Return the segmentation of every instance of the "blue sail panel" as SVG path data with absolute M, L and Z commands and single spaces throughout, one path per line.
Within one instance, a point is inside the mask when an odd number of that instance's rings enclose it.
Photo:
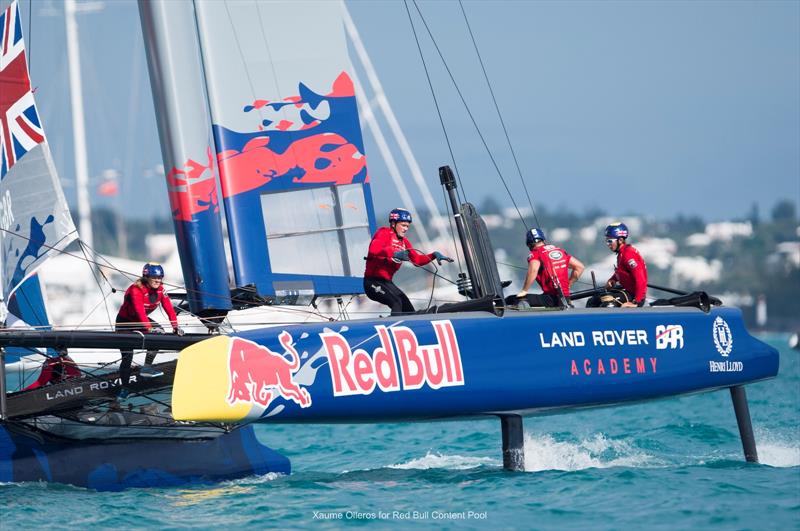
M 292 294 L 335 295 L 362 292 L 363 258 L 376 226 L 368 173 L 350 65 L 343 32 L 341 7 L 336 3 L 318 2 L 310 10 L 306 4 L 241 2 L 227 7 L 211 2 L 197 4 L 197 9 L 224 205 L 228 224 L 235 277 L 237 286 L 254 285 L 260 295 L 290 302 Z M 293 38 L 285 20 L 304 20 L 303 38 Z
M 34 327 L 38 330 L 47 330 L 51 329 L 49 318 L 45 306 L 44 299 L 38 274 L 33 274 L 19 285 L 7 302 L 8 315 L 6 319 L 6 326 L 10 328 L 26 328 Z M 31 348 L 23 347 L 5 347 L 5 363 L 13 363 L 19 361 L 21 357 L 29 355 L 33 352 Z

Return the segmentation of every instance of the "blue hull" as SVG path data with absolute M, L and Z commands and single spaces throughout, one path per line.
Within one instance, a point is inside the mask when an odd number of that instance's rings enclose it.
M 0 425 L 0 482 L 46 481 L 69 484 L 104 491 L 117 491 L 134 487 L 161 487 L 213 482 L 269 473 L 289 474 L 291 469 L 289 459 L 259 443 L 251 427 L 246 427 L 212 439 L 163 439 L 117 442 L 85 441 L 79 442 L 53 438 L 39 439 L 9 430 L 6 426 Z
M 648 308 L 644 309 L 606 309 L 508 313 L 502 317 L 484 313 L 427 315 L 255 330 L 238 334 L 229 350 L 228 382 L 218 398 L 198 390 L 196 400 L 223 401 L 231 407 L 251 407 L 245 418 L 264 422 L 361 422 L 420 420 L 478 416 L 500 413 L 530 415 L 551 413 L 561 410 L 656 399 L 741 385 L 776 376 L 778 369 L 779 352 L 748 334 L 738 308 L 714 308 L 707 314 L 692 308 Z M 295 356 L 300 364 L 289 366 Z M 285 362 L 276 363 L 279 354 Z

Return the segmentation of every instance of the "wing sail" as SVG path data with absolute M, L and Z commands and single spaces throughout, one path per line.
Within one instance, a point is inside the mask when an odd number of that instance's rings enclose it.
M 196 5 L 218 162 L 237 286 L 254 285 L 261 296 L 289 304 L 305 295 L 361 293 L 365 250 L 376 227 L 365 155 L 343 26 L 341 7 L 337 2 L 269 2 L 244 1 L 233 3 L 198 1 Z

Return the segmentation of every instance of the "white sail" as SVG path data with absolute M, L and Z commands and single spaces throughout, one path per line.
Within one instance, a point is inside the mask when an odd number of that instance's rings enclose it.
M 38 113 L 31 88 L 17 4 L 16 0 L 0 16 L 0 26 L 2 33 L 0 63 L 0 278 L 0 291 L 7 302 L 18 287 L 38 269 L 48 258 L 66 247 L 77 235 L 57 174 Z

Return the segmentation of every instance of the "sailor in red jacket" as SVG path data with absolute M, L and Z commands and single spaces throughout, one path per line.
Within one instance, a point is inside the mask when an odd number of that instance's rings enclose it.
M 506 298 L 506 305 L 514 305 L 524 298 L 530 306 L 559 307 L 569 302 L 570 288 L 580 277 L 585 267 L 582 262 L 555 245 L 547 244 L 544 232 L 539 228 L 533 228 L 526 232 L 526 244 L 530 250 L 530 254 L 528 258 L 528 271 L 521 291 L 515 296 Z M 540 295 L 527 293 L 535 279 L 544 292 Z
M 617 253 L 617 260 L 614 273 L 606 283 L 606 288 L 611 288 L 618 283 L 627 294 L 631 302 L 624 302 L 621 307 L 640 307 L 644 305 L 646 296 L 648 275 L 645 262 L 637 250 L 626 241 L 629 234 L 628 228 L 625 224 L 618 222 L 608 226 L 605 231 L 606 243 L 611 251 Z
M 371 299 L 391 307 L 391 315 L 415 312 L 414 308 L 407 296 L 392 282 L 392 278 L 401 266 L 403 261 L 410 261 L 417 266 L 423 266 L 435 259 L 441 265 L 442 261 L 453 262 L 450 258 L 437 251 L 429 254 L 423 254 L 414 249 L 409 241 L 405 236 L 412 222 L 412 217 L 410 211 L 400 208 L 391 210 L 389 217 L 389 227 L 382 227 L 377 230 L 370 243 L 364 276 L 364 286 L 365 294 Z
M 62 348 L 57 349 L 58 356 L 49 356 L 44 363 L 40 374 L 37 380 L 23 390 L 30 390 L 39 388 L 47 385 L 59 383 L 67 379 L 73 378 L 81 376 L 81 372 L 75 363 L 68 354 L 66 349 Z
M 182 330 L 178 327 L 176 314 L 170 299 L 164 292 L 162 284 L 164 273 L 164 268 L 160 264 L 148 263 L 143 266 L 142 276 L 126 290 L 123 303 L 116 318 L 116 331 L 121 332 L 138 331 L 148 333 L 164 333 L 162 326 L 147 316 L 161 305 L 169 319 L 175 334 L 182 335 Z M 122 350 L 122 359 L 120 365 L 121 388 L 120 395 L 123 399 L 128 394 L 126 387 L 129 382 L 130 370 L 133 354 L 133 350 Z M 145 361 L 145 365 L 140 369 L 140 375 L 144 377 L 157 377 L 164 374 L 151 366 L 158 350 L 148 350 Z

